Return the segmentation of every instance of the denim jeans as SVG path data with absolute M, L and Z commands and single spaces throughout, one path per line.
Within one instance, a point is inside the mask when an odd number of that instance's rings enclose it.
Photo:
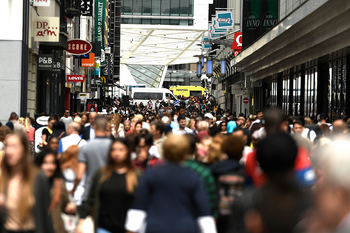
M 98 228 L 97 231 L 97 233 L 113 233 L 102 228 Z

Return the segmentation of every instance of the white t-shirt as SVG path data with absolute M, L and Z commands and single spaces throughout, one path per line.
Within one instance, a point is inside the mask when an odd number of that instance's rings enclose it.
M 76 177 L 75 173 L 74 172 L 71 168 L 66 168 L 62 173 L 65 179 L 65 183 L 67 191 L 68 192 L 69 192 L 73 189 Z M 74 197 L 75 203 L 77 206 L 81 205 L 82 201 L 82 196 L 84 192 L 84 188 L 83 185 L 85 181 L 85 174 L 84 174 L 81 180 L 74 193 Z
M 314 141 L 317 135 L 316 134 L 312 129 L 309 136 L 309 129 L 307 128 L 306 127 L 304 131 L 303 131 L 301 136 L 308 139 L 312 142 Z

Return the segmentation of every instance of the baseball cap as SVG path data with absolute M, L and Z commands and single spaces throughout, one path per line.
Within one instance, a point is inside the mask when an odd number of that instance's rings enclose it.
M 213 115 L 210 113 L 206 113 L 204 116 L 204 118 L 206 118 L 213 119 Z

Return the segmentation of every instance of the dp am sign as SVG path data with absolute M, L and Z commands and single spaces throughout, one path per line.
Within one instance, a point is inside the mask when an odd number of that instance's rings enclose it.
M 39 42 L 59 42 L 59 32 L 60 28 L 59 17 L 36 17 L 33 23 L 34 33 L 34 41 Z

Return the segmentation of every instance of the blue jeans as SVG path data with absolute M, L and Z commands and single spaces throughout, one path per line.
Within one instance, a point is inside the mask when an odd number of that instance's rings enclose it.
M 102 228 L 98 228 L 97 231 L 97 233 L 113 233 Z

